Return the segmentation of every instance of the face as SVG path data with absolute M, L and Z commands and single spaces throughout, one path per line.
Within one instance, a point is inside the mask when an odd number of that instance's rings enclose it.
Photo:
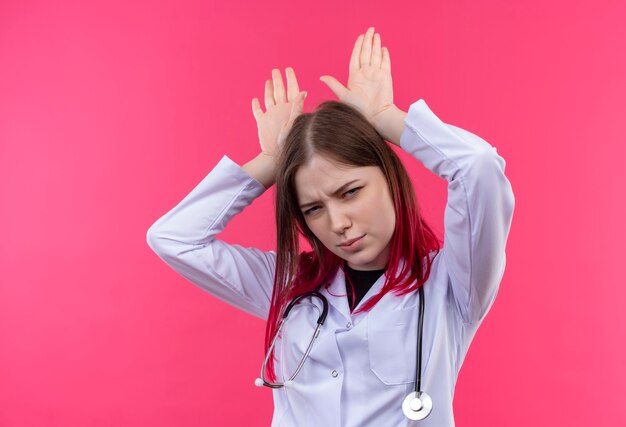
M 338 256 L 347 261 L 349 267 L 358 270 L 369 270 L 384 269 L 390 257 L 390 241 L 395 228 L 395 211 L 385 178 L 381 170 L 377 166 L 359 167 L 351 167 L 340 165 L 324 157 L 315 155 L 309 163 L 299 168 L 295 176 L 295 181 L 299 204 L 307 225 L 312 232 L 327 248 Z M 339 245 L 355 238 L 361 238 L 348 247 Z

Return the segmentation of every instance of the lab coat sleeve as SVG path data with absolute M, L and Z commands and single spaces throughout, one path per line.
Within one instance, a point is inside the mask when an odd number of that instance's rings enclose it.
M 154 223 L 147 231 L 147 244 L 167 264 L 194 284 L 225 302 L 266 321 L 269 311 L 275 270 L 275 253 L 228 243 L 216 238 L 230 220 L 267 189 L 228 157 L 224 156 L 199 184 L 174 207 Z
M 442 122 L 429 108 L 424 100 L 420 99 L 411 105 L 404 121 L 405 126 L 399 143 L 403 149 L 421 162 L 426 168 L 447 181 L 448 195 L 444 216 L 444 243 L 441 254 L 457 310 L 464 324 L 472 324 L 483 320 L 495 299 L 506 263 L 505 246 L 511 224 L 514 207 L 514 197 L 511 185 L 504 173 L 505 161 L 490 144 L 481 138 L 465 130 Z

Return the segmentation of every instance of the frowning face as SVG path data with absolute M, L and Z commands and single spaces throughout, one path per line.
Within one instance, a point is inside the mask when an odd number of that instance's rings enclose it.
M 295 182 L 299 204 L 307 225 L 314 235 L 332 252 L 346 261 L 351 268 L 358 270 L 373 270 L 385 268 L 390 256 L 390 243 L 395 227 L 396 218 L 393 203 L 385 177 L 380 168 L 375 166 L 357 167 L 341 165 L 323 156 L 315 155 L 309 163 L 300 167 L 295 176 Z M 348 246 L 341 245 L 358 238 L 358 240 Z

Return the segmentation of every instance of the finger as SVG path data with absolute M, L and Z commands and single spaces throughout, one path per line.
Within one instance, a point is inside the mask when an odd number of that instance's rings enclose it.
M 374 34 L 373 42 L 373 46 L 371 58 L 371 65 L 376 68 L 379 68 L 381 64 L 382 59 L 381 54 L 381 40 L 379 32 Z
M 350 72 L 358 70 L 360 67 L 360 62 L 359 58 L 363 41 L 364 36 L 362 33 L 357 39 L 354 46 L 351 57 L 349 67 Z
M 303 91 L 303 92 L 298 93 L 292 108 L 289 121 L 292 122 L 297 117 L 302 114 L 303 109 L 304 101 L 307 95 L 307 91 Z
M 255 120 L 258 121 L 262 115 L 263 113 L 262 108 L 261 110 L 260 104 L 258 98 L 254 97 L 252 101 L 252 110 Z
M 360 58 L 361 67 L 369 66 L 371 64 L 371 60 L 372 40 L 374 31 L 374 27 L 369 27 L 365 34 L 361 51 Z
M 266 80 L 265 87 L 265 92 L 264 99 L 266 111 L 269 108 L 274 106 L 275 104 L 273 89 L 272 83 L 270 80 Z
M 285 91 L 283 80 L 279 69 L 273 69 L 272 72 L 273 81 L 274 97 L 276 104 L 280 103 L 284 103 L 287 101 Z
M 338 81 L 334 77 L 325 75 L 320 77 L 320 80 L 326 84 L 335 94 L 339 99 L 343 99 L 345 93 L 349 91 Z
M 285 71 L 287 82 L 288 89 L 287 90 L 288 101 L 290 102 L 294 100 L 300 92 L 295 72 L 292 67 L 287 67 Z
M 391 72 L 390 58 L 388 49 L 384 46 L 382 49 L 382 56 L 381 69 Z

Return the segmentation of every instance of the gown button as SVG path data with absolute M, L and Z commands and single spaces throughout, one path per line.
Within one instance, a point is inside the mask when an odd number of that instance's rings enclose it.
M 333 370 L 331 375 L 336 378 L 338 376 L 338 372 L 335 370 Z

